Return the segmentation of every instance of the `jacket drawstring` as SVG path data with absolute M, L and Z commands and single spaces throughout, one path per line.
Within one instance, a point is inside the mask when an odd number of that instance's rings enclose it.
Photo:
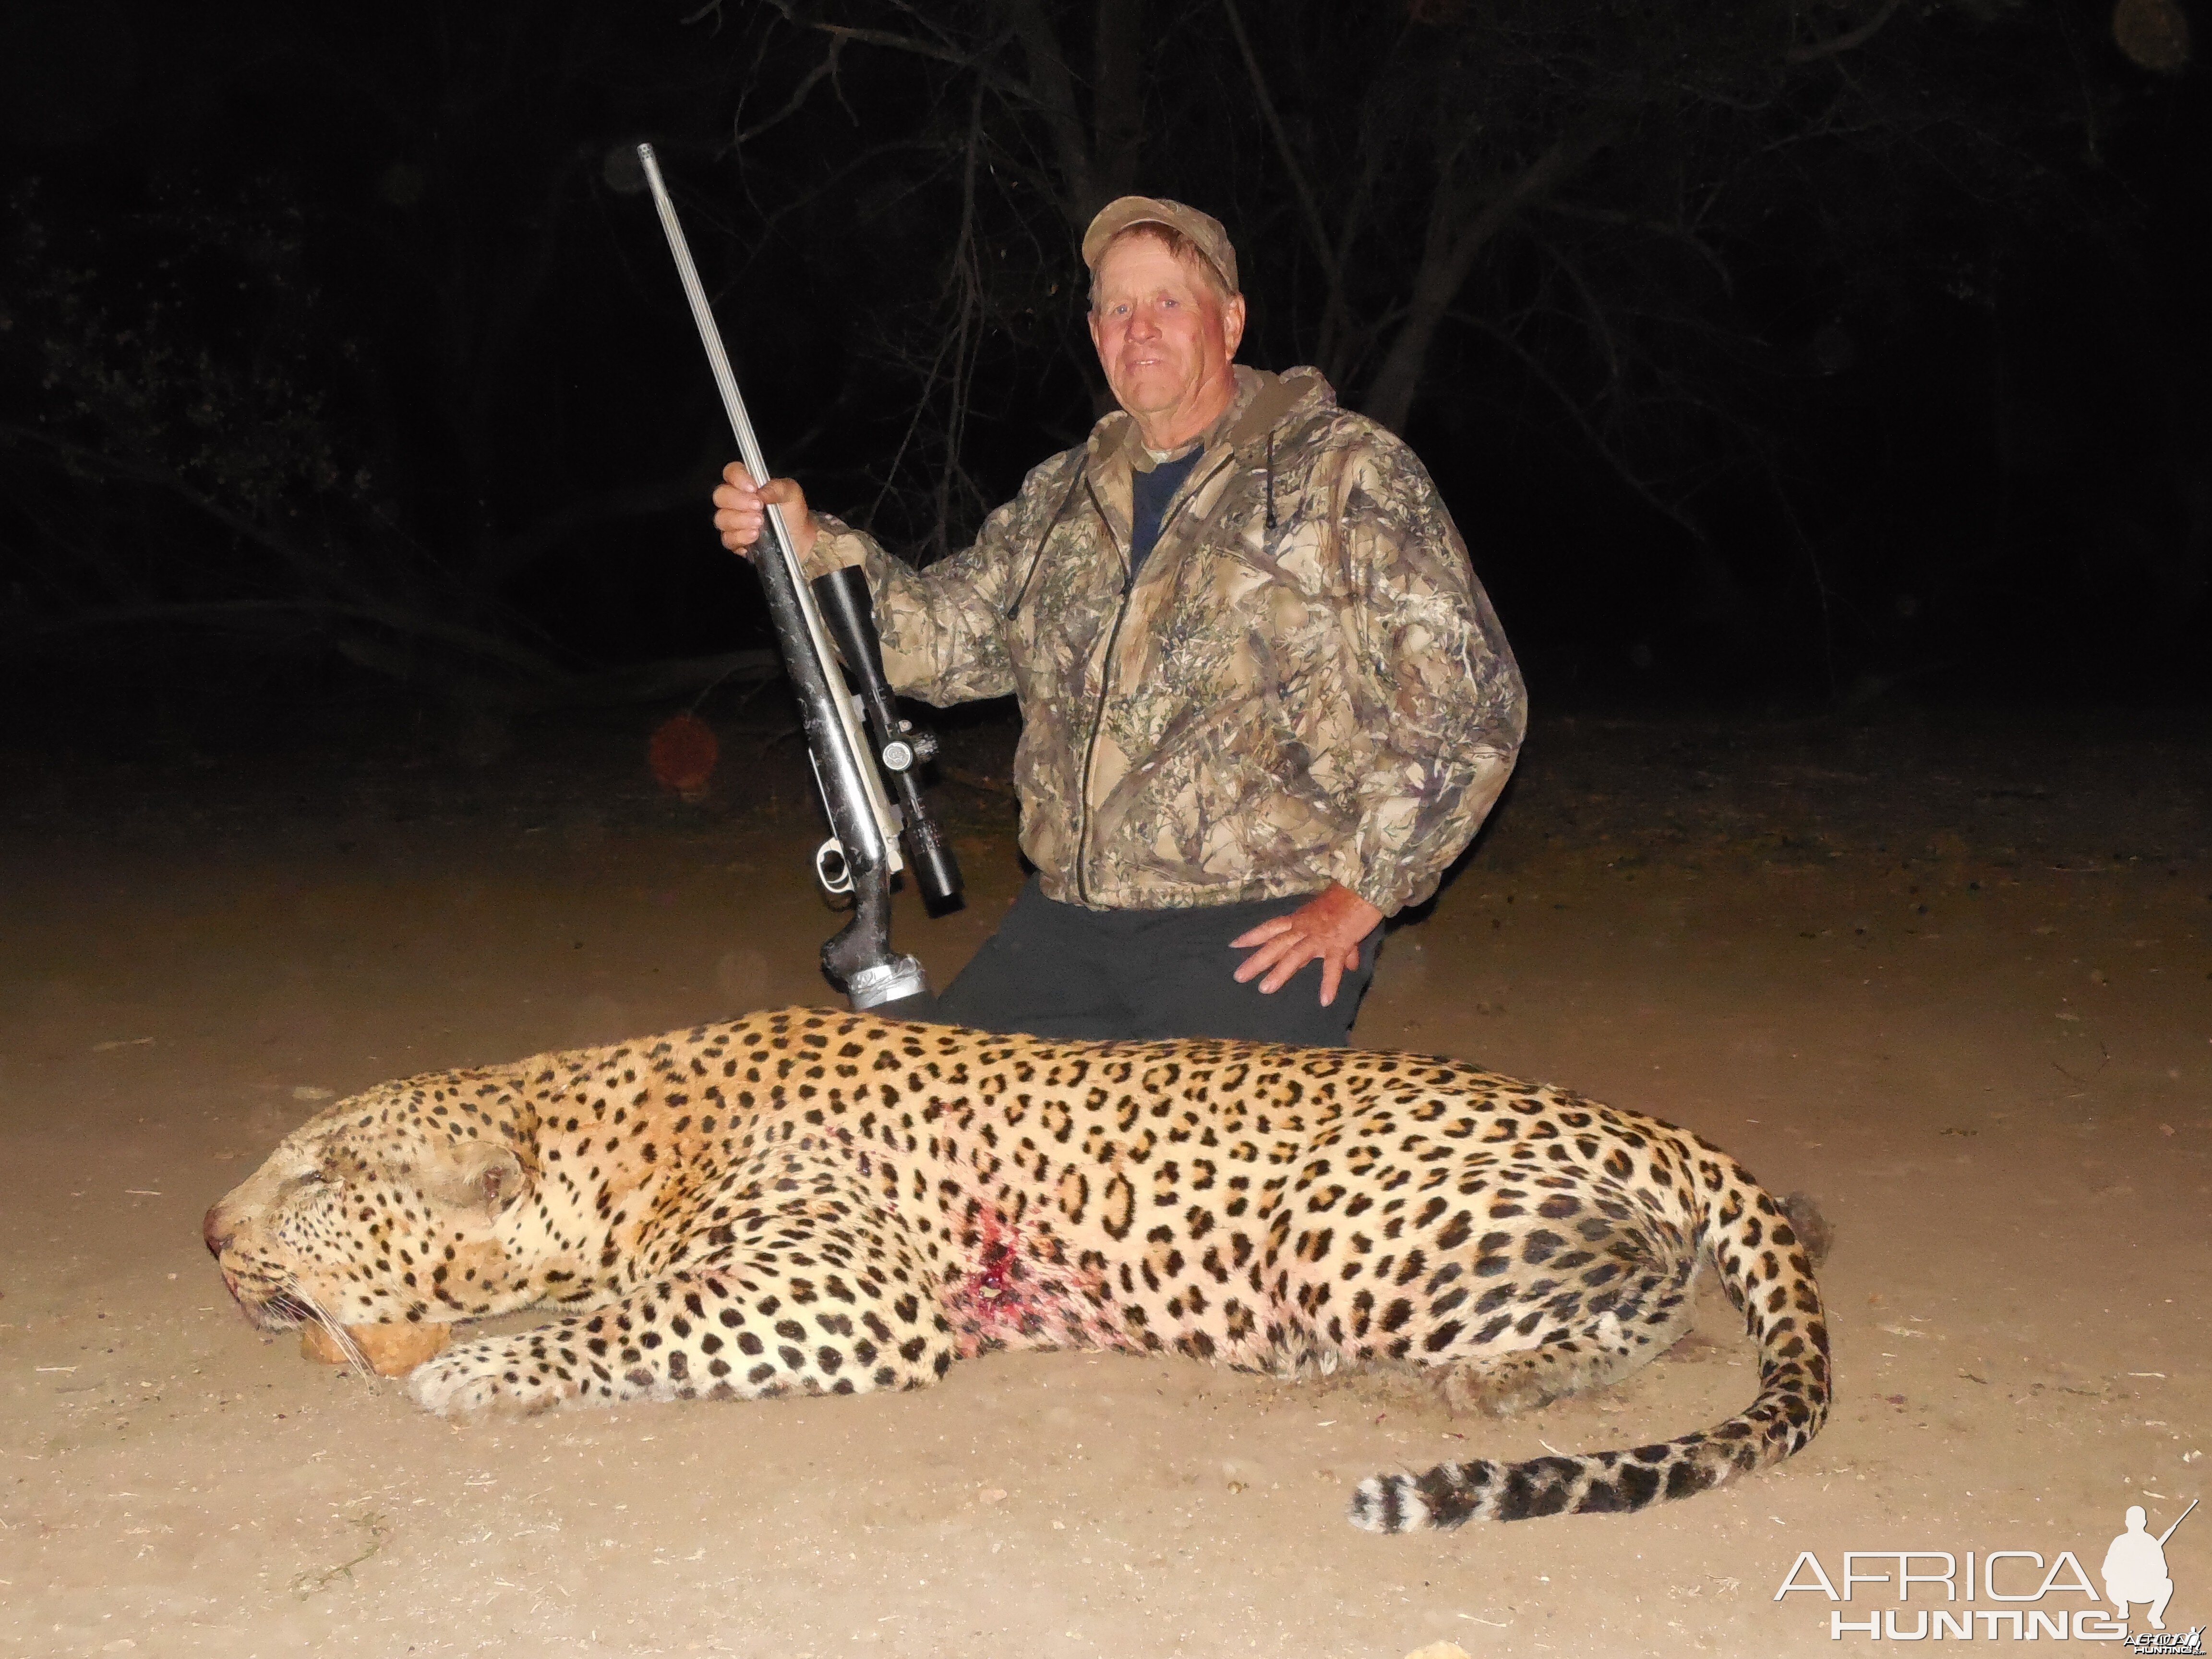
M 1276 530 L 1278 523 L 1273 495 L 1274 472 L 1273 453 L 1273 432 L 1272 427 L 1267 435 L 1265 483 L 1266 493 L 1266 509 L 1265 522 L 1266 529 L 1271 532 Z

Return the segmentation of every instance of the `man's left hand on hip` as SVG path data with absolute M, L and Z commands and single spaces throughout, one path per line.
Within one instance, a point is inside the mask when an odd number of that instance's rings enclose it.
M 1334 884 L 1290 915 L 1266 921 L 1230 942 L 1233 950 L 1257 946 L 1236 970 L 1234 979 L 1241 984 L 1265 973 L 1258 988 L 1263 994 L 1273 994 L 1291 980 L 1307 962 L 1318 959 L 1322 964 L 1320 1006 L 1332 1005 L 1345 971 L 1358 968 L 1362 943 L 1382 919 L 1382 912 L 1340 884 Z

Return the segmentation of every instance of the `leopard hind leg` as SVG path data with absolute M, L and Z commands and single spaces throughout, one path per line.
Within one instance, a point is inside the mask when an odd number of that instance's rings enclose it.
M 1534 1278 L 1486 1325 L 1474 1327 L 1470 1347 L 1439 1355 L 1442 1393 L 1449 1410 L 1508 1418 L 1560 1399 L 1613 1384 L 1642 1368 L 1688 1332 L 1693 1319 L 1697 1253 L 1680 1240 L 1624 1231 L 1612 1237 L 1580 1273 L 1567 1269 L 1580 1282 L 1563 1286 L 1555 1273 Z M 1517 1341 L 1521 1346 L 1487 1347 L 1487 1343 Z

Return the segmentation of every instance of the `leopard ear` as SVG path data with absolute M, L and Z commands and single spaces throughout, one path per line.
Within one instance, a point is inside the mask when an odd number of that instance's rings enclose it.
M 456 1147 L 450 1185 L 454 1200 L 492 1216 L 501 1214 L 532 1188 L 530 1172 L 516 1152 L 502 1142 L 468 1141 Z

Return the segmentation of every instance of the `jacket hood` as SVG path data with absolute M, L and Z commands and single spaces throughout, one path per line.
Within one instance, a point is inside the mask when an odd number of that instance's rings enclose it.
M 1233 365 L 1237 392 L 1231 405 L 1200 438 L 1202 453 L 1221 447 L 1239 448 L 1313 416 L 1334 410 L 1337 405 L 1333 389 L 1318 368 L 1301 365 L 1279 373 Z M 1093 467 L 1126 459 L 1133 470 L 1149 471 L 1152 464 L 1133 416 L 1118 410 L 1101 420 L 1093 430 L 1088 447 Z

